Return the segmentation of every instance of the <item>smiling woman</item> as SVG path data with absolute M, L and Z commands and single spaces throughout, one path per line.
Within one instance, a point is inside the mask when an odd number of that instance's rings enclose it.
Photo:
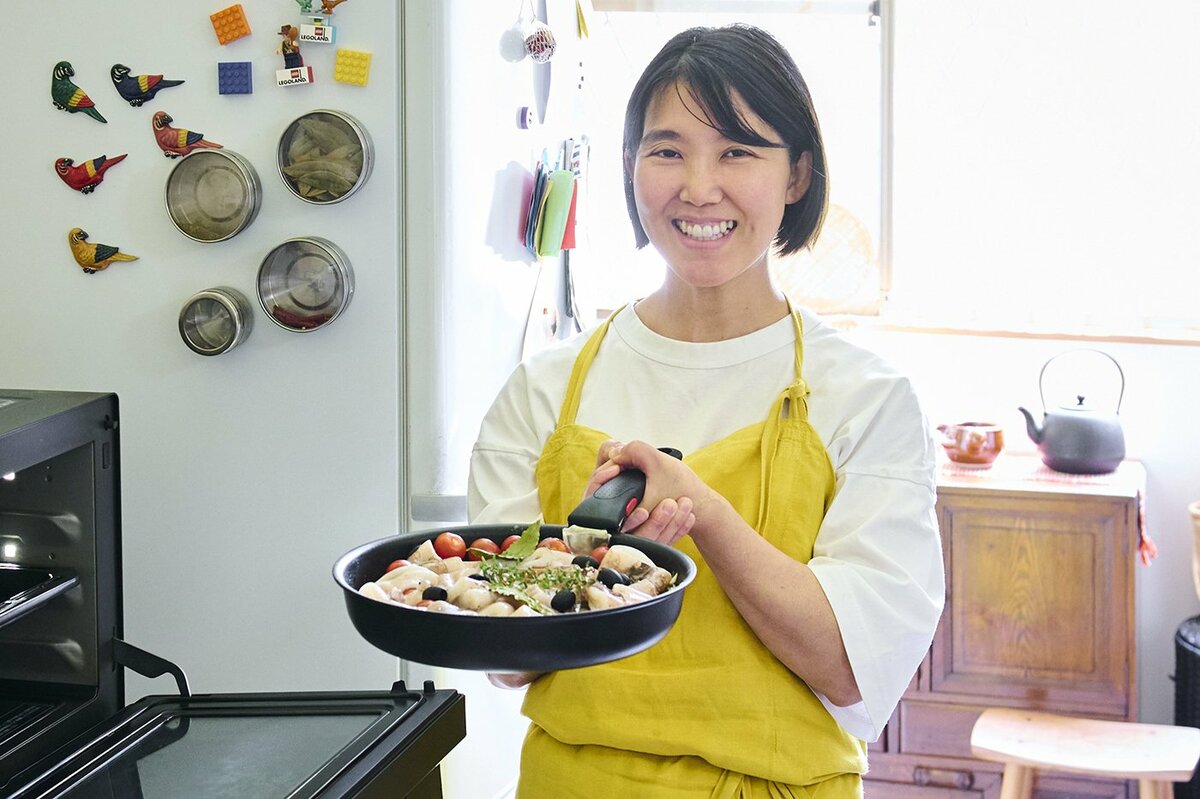
M 828 144 L 828 165 L 818 165 L 817 172 L 832 174 L 827 221 L 813 245 L 787 255 L 769 254 L 776 283 L 800 303 L 819 311 L 876 311 L 880 300 L 881 104 L 881 29 L 867 2 L 838 1 L 807 4 L 702 2 L 623 2 L 607 0 L 594 4 L 602 12 L 592 24 L 590 61 L 604 66 L 587 75 L 595 112 L 590 116 L 591 168 L 588 179 L 587 220 L 580 249 L 572 253 L 572 272 L 581 307 L 591 320 L 614 308 L 630 296 L 643 296 L 662 280 L 661 261 L 636 248 L 620 206 L 628 186 L 621 184 L 621 116 L 612 110 L 624 107 L 639 71 L 670 35 L 697 25 L 718 26 L 742 21 L 771 32 L 798 62 L 822 112 L 821 125 Z

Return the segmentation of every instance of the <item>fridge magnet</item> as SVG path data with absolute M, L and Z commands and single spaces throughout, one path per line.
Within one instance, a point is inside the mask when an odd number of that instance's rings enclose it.
M 152 118 L 152 125 L 156 142 L 167 158 L 175 158 L 186 155 L 196 149 L 207 148 L 220 149 L 222 145 L 204 139 L 204 134 L 190 131 L 185 129 L 172 127 L 173 118 L 165 112 L 157 111 Z
M 365 87 L 368 83 L 370 66 L 372 56 L 370 52 L 350 50 L 339 48 L 336 53 L 334 68 L 334 81 Z
M 210 15 L 210 20 L 219 44 L 223 45 L 240 38 L 251 35 L 251 30 L 241 4 L 237 4 L 221 10 Z
M 299 7 L 299 10 L 302 15 L 309 15 L 314 13 L 314 0 L 296 0 Z
M 114 262 L 138 260 L 136 256 L 121 253 L 117 247 L 104 244 L 95 244 L 87 241 L 89 234 L 80 228 L 76 227 L 71 229 L 68 235 L 68 241 L 74 258 L 86 274 L 92 274 L 105 269 Z
M 183 158 L 173 167 L 166 184 L 166 206 L 172 222 L 188 238 L 203 243 L 224 241 L 238 234 L 253 221 L 259 210 L 261 199 L 261 186 L 257 173 L 247 159 L 228 149 L 200 149 Z
M 55 162 L 55 170 L 64 183 L 69 187 L 84 194 L 91 194 L 103 180 L 105 172 L 110 168 L 125 159 L 128 155 L 122 154 L 111 159 L 103 155 L 86 161 L 79 165 L 75 165 L 73 159 L 66 157 L 58 158 Z
M 315 81 L 311 67 L 304 66 L 299 43 L 299 31 L 297 27 L 285 24 L 281 26 L 278 35 L 282 37 L 282 42 L 276 52 L 282 54 L 284 58 L 284 69 L 276 71 L 277 85 L 284 87 L 296 85 L 310 84 Z
M 264 259 L 257 275 L 257 294 L 260 305 L 268 317 L 280 327 L 293 332 L 310 332 L 327 325 L 343 313 L 349 304 L 354 292 L 354 277 L 350 263 L 344 252 L 331 241 L 315 236 L 290 239 L 276 247 Z
M 70 79 L 76 74 L 71 64 L 66 61 L 60 61 L 54 66 L 52 74 L 51 97 L 55 108 L 72 113 L 82 112 L 101 123 L 107 123 L 106 119 L 101 115 L 88 95 Z
M 221 95 L 252 94 L 252 62 L 244 61 L 242 62 L 218 62 L 218 93 Z
M 206 356 L 214 356 L 228 352 L 244 341 L 250 334 L 253 324 L 250 304 L 245 296 L 239 291 L 230 287 L 221 286 L 203 290 L 189 298 L 185 303 L 179 315 L 178 328 L 184 343 L 195 353 Z
M 299 41 L 307 43 L 324 44 L 333 44 L 336 39 L 336 29 L 327 23 L 323 17 L 317 16 L 310 18 L 309 23 L 302 23 L 299 27 Z
M 321 0 L 321 14 L 325 16 L 333 15 L 337 7 L 347 0 Z
M 283 132 L 277 148 L 277 164 L 279 173 L 286 187 L 297 197 L 306 202 L 322 205 L 340 202 L 357 192 L 368 178 L 373 165 L 373 145 L 365 129 L 355 118 L 343 112 L 326 109 L 318 109 L 296 118 Z
M 134 107 L 139 107 L 144 103 L 154 98 L 158 91 L 183 84 L 184 80 L 167 80 L 161 75 L 131 75 L 129 67 L 122 64 L 115 64 L 111 67 L 110 74 L 111 78 L 119 94 Z

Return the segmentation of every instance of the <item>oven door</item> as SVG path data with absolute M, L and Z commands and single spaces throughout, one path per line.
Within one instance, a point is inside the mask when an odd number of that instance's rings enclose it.
M 331 799 L 335 797 L 441 797 L 439 763 L 465 735 L 465 700 L 454 690 L 435 690 L 429 682 L 421 692 L 409 691 L 399 682 L 388 692 L 284 693 L 146 697 L 18 775 L 3 792 L 12 799 L 59 797 L 68 799 L 192 799 L 196 797 L 240 799 Z

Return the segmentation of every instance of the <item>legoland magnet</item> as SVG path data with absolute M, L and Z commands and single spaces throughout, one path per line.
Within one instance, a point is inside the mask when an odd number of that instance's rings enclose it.
M 126 154 L 121 154 L 110 159 L 103 155 L 86 161 L 79 165 L 75 165 L 73 159 L 66 157 L 61 157 L 55 161 L 55 171 L 67 186 L 84 194 L 91 194 L 103 180 L 105 172 L 110 168 L 126 158 Z
M 55 108 L 72 113 L 82 112 L 103 124 L 108 122 L 97 110 L 94 103 L 84 90 L 72 82 L 71 78 L 76 74 L 70 62 L 60 61 L 54 67 L 52 73 L 51 95 L 52 103 Z
M 302 23 L 299 27 L 299 41 L 304 43 L 331 44 L 336 41 L 336 29 L 322 17 L 311 17 L 309 23 Z
M 110 76 L 119 94 L 134 107 L 139 107 L 144 103 L 154 98 L 158 91 L 183 84 L 184 80 L 167 80 L 161 75 L 132 75 L 129 67 L 122 64 L 114 64 L 110 71 Z
M 276 52 L 282 54 L 284 59 L 284 69 L 276 70 L 277 86 L 290 86 L 314 83 L 315 79 L 311 67 L 304 66 L 300 50 L 299 40 L 300 32 L 297 27 L 285 24 L 280 27 L 279 34 L 282 38 L 281 44 Z
M 70 230 L 68 236 L 68 241 L 73 257 L 86 274 L 93 274 L 98 271 L 104 270 L 114 262 L 139 260 L 135 256 L 120 252 L 118 247 L 102 244 L 89 243 L 88 238 L 89 233 L 77 227 Z

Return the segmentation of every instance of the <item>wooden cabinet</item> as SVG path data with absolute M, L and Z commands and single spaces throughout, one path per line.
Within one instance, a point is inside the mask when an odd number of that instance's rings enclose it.
M 1134 572 L 1140 538 L 1140 506 L 1146 476 L 1138 463 L 1126 462 L 1110 476 L 1070 476 L 1049 471 L 1036 457 L 1005 455 L 988 471 L 970 471 L 945 463 L 940 472 L 937 506 L 946 567 L 947 601 L 931 650 L 879 742 L 871 745 L 865 799 L 999 797 L 1000 765 L 972 759 L 968 736 L 977 717 L 988 706 L 1018 707 L 1120 720 L 1136 720 Z M 1035 784 L 1035 797 L 1042 799 L 1131 799 L 1137 795 L 1136 783 L 1076 779 L 1044 773 Z

